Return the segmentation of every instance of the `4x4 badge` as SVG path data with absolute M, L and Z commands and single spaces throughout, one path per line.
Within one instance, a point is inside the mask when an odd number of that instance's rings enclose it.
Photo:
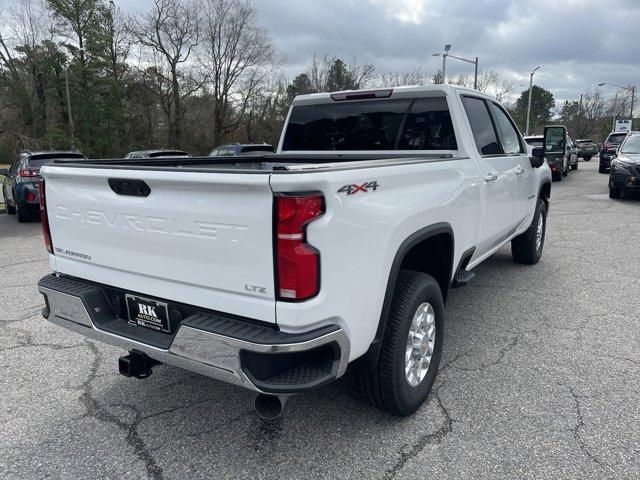
M 366 193 L 370 191 L 376 191 L 380 186 L 377 181 L 370 181 L 364 183 L 360 185 L 356 184 L 345 185 L 338 190 L 338 193 L 346 193 L 347 195 L 351 195 L 355 194 L 359 192 Z

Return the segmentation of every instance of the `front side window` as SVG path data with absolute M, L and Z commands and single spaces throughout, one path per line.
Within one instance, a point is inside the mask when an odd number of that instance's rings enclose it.
M 443 150 L 458 149 L 446 98 L 442 97 L 429 97 L 417 99 L 363 100 L 312 105 L 301 105 L 293 107 L 284 137 L 283 151 L 348 151 L 371 150 Z
M 490 103 L 496 123 L 503 145 L 504 153 L 510 155 L 519 154 L 523 152 L 518 133 L 508 116 L 501 107 L 494 103 Z
M 462 100 L 472 131 L 478 151 L 483 155 L 495 155 L 503 153 L 497 138 L 495 130 L 485 101 L 474 97 L 463 97 Z

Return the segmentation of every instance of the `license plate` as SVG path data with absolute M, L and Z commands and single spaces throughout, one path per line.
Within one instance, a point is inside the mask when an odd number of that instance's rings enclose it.
M 168 309 L 167 303 L 128 294 L 125 295 L 127 305 L 128 317 L 129 323 L 161 332 L 170 332 Z

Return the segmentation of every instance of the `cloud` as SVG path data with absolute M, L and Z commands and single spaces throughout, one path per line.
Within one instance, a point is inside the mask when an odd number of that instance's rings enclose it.
M 453 47 L 452 53 L 467 58 L 480 57 L 480 69 L 493 69 L 518 82 L 528 84 L 530 70 L 539 65 L 543 66 L 536 76 L 536 82 L 554 93 L 556 99 L 578 98 L 581 93 L 603 81 L 627 85 L 640 78 L 640 47 L 637 31 L 640 20 L 640 0 L 328 0 L 254 0 L 259 12 L 258 19 L 269 31 L 275 45 L 287 60 L 283 71 L 290 77 L 305 69 L 314 53 L 334 55 L 347 59 L 356 58 L 374 63 L 378 73 L 410 71 L 416 67 L 427 73 L 435 72 L 440 66 L 441 59 L 431 56 L 449 42 Z M 114 0 L 124 9 L 137 14 L 147 9 L 153 0 Z M 449 73 L 472 73 L 472 66 L 452 60 L 446 65 Z

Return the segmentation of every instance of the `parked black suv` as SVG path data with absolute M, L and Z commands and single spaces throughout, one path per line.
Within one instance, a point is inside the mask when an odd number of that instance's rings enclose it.
M 235 156 L 251 154 L 256 155 L 272 153 L 274 152 L 273 146 L 265 143 L 261 144 L 241 144 L 237 143 L 233 144 L 223 145 L 216 148 L 209 153 L 209 157 L 218 156 Z
M 633 132 L 628 134 L 618 149 L 617 155 L 612 160 L 610 164 L 609 197 L 615 199 L 620 198 L 623 191 L 640 191 L 640 132 Z
M 6 203 L 7 214 L 16 214 L 19 222 L 25 222 L 30 221 L 32 214 L 39 211 L 39 204 L 38 181 L 40 177 L 39 172 L 42 166 L 52 162 L 56 159 L 85 159 L 84 155 L 75 151 L 44 151 L 40 152 L 22 152 L 12 164 L 9 169 L 0 169 L 0 175 L 4 175 L 4 180 L 2 186 L 2 192 Z
M 600 153 L 599 173 L 606 173 L 609 171 L 612 158 L 616 155 L 617 149 L 628 134 L 625 132 L 611 132 L 603 144 Z

